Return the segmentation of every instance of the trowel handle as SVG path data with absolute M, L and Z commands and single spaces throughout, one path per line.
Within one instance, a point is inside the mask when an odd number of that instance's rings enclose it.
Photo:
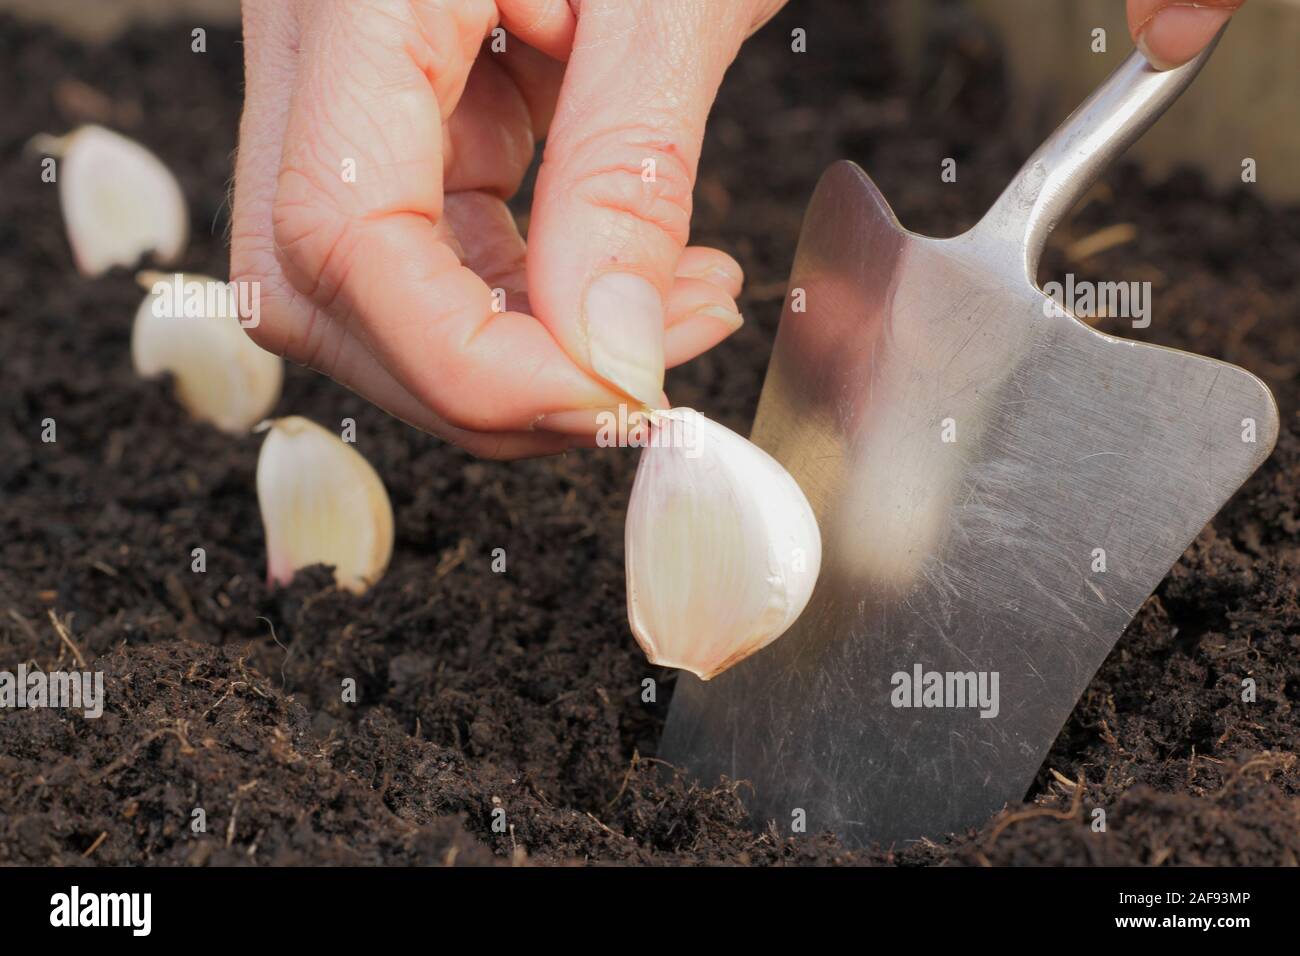
M 1140 51 L 1134 51 L 1033 154 L 976 228 L 985 236 L 995 233 L 1022 247 L 1029 281 L 1035 284 L 1039 261 L 1049 233 L 1110 165 L 1151 126 L 1192 82 L 1212 53 L 1223 34 L 1223 28 L 1194 60 L 1172 70 L 1160 71 L 1151 66 Z

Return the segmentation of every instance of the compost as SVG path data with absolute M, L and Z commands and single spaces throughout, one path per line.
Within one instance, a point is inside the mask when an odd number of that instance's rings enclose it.
M 750 830 L 744 812 L 745 782 L 696 787 L 655 758 L 675 677 L 644 662 L 625 621 L 622 532 L 636 452 L 611 448 L 513 464 L 482 461 L 401 425 L 316 373 L 290 368 L 278 413 L 357 422 L 358 447 L 384 478 L 396 509 L 397 545 L 388 576 L 362 598 L 335 589 L 328 569 L 310 568 L 285 589 L 269 590 L 254 485 L 258 436 L 234 439 L 187 419 L 164 382 L 140 382 L 130 368 L 129 324 L 142 294 L 124 270 L 96 282 L 75 277 L 53 187 L 39 182 L 39 160 L 22 149 L 32 134 L 100 121 L 144 142 L 175 170 L 192 205 L 194 238 L 184 269 L 226 277 L 227 190 L 241 101 L 242 53 L 237 34 L 210 30 L 206 55 L 191 54 L 189 27 L 139 29 L 107 48 L 84 48 L 49 31 L 0 19 L 0 342 L 0 670 L 88 668 L 105 672 L 104 714 L 97 720 L 50 708 L 0 710 L 0 862 L 26 864 L 505 864 L 512 863 L 775 864 L 1294 864 L 1299 861 L 1300 539 L 1300 365 L 1300 210 L 1269 207 L 1246 186 L 1222 196 L 1185 171 L 1155 183 L 1124 166 L 1104 181 L 1052 239 L 1042 277 L 1152 283 L 1152 323 L 1143 330 L 1100 319 L 1106 331 L 1223 358 L 1259 374 L 1276 392 L 1284 421 L 1276 453 L 1197 539 L 1136 617 L 1064 726 L 1028 797 L 975 830 L 853 852 L 828 835 Z M 693 239 L 731 251 L 746 268 L 745 327 L 721 347 L 669 376 L 669 395 L 744 433 L 752 420 L 805 204 L 822 169 L 838 157 L 861 162 L 911 230 L 950 236 L 974 223 L 1057 116 L 1028 131 L 1003 107 L 999 49 L 978 26 L 955 19 L 933 43 L 918 78 L 901 75 L 878 5 L 823 0 L 792 5 L 744 48 L 721 93 L 702 160 Z M 1132 225 L 1127 242 L 1083 256 L 1074 243 L 1118 222 Z M 808 29 L 809 53 L 790 52 L 793 27 Z M 940 162 L 957 159 L 958 183 L 940 182 Z M 196 547 L 206 550 L 206 572 L 190 570 Z M 358 702 L 344 703 L 340 687 L 354 679 Z M 42 442 L 44 420 L 55 420 L 57 441 Z M 491 568 L 496 548 L 506 552 L 505 572 Z

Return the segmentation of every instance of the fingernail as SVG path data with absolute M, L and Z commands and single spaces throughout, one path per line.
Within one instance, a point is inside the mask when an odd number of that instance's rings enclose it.
M 695 314 L 708 316 L 724 323 L 733 331 L 740 328 L 743 324 L 743 317 L 739 312 L 720 306 L 712 305 L 696 310 Z
M 662 392 L 664 374 L 663 305 L 657 289 L 644 277 L 626 273 L 606 273 L 595 278 L 587 288 L 584 304 L 591 364 L 597 374 L 622 391 L 648 406 L 654 407 Z
M 1153 66 L 1161 70 L 1173 69 L 1192 59 L 1203 49 L 1230 18 L 1235 8 L 1177 5 L 1164 8 L 1151 18 L 1138 35 L 1136 45 Z
M 743 284 L 743 273 L 727 267 L 711 264 L 703 269 L 679 268 L 676 275 L 682 278 L 692 278 L 710 282 L 722 287 L 734 296 L 738 294 Z

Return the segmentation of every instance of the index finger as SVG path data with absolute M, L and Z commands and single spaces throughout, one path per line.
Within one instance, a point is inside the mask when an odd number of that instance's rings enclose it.
M 495 25 L 494 3 L 413 4 L 391 0 L 365 0 L 320 9 L 304 30 L 273 212 L 277 253 L 293 286 L 355 332 L 401 384 L 438 415 L 455 426 L 483 431 L 526 429 L 542 415 L 571 408 L 616 404 L 619 397 L 575 366 L 539 321 L 519 312 L 495 311 L 492 291 L 459 260 L 450 228 L 443 220 L 443 125 L 461 93 L 480 43 Z M 312 364 L 318 356 L 291 356 Z

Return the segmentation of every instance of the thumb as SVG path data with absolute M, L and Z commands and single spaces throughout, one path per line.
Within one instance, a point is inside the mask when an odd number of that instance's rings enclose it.
M 539 172 L 529 233 L 527 268 L 530 300 L 534 311 L 576 363 L 646 406 L 660 405 L 663 385 L 665 304 L 689 230 L 692 194 L 706 118 L 723 75 L 749 28 L 750 0 L 585 0 L 580 6 L 574 44 Z

